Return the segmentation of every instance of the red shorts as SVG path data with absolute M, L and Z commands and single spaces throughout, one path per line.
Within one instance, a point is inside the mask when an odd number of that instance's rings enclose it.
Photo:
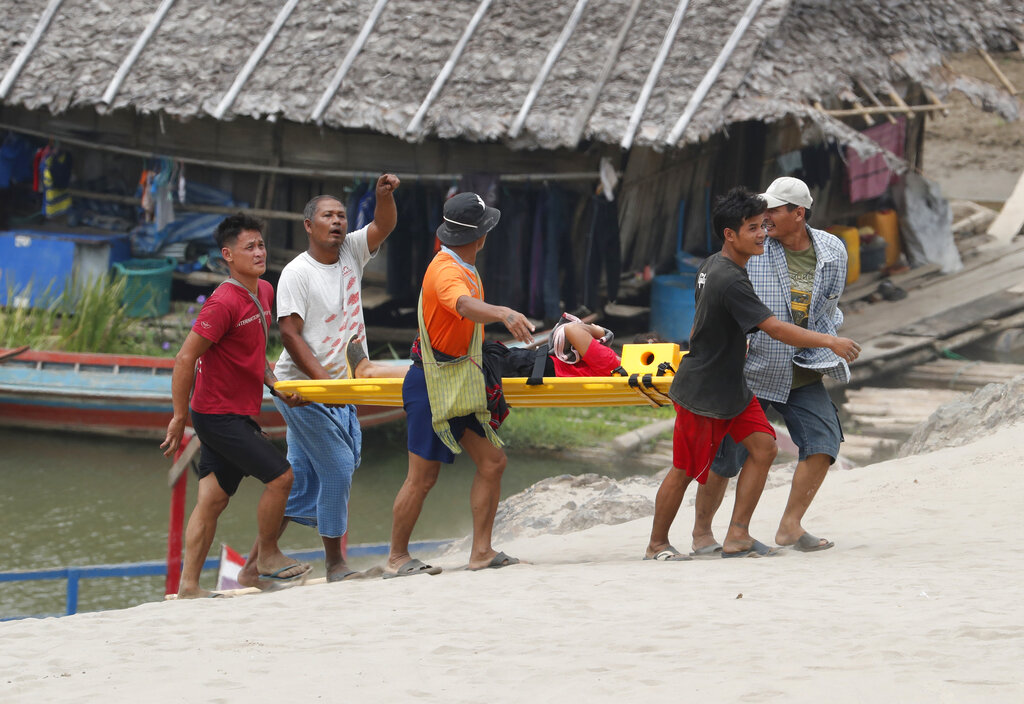
M 757 399 L 753 397 L 748 406 L 738 415 L 730 419 L 718 419 L 696 414 L 676 404 L 677 415 L 673 436 L 673 465 L 702 484 L 706 482 L 711 465 L 722 441 L 726 434 L 739 444 L 753 432 L 762 432 L 777 437 Z

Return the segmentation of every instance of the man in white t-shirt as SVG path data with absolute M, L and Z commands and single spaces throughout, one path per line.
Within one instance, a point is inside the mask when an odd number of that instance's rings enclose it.
M 304 208 L 304 224 L 309 240 L 309 248 L 286 265 L 278 282 L 276 302 L 279 328 L 285 348 L 274 369 L 278 380 L 333 379 L 348 377 L 346 352 L 351 340 L 365 340 L 360 281 L 365 266 L 397 224 L 397 215 L 394 193 L 401 181 L 391 173 L 379 177 L 375 191 L 376 201 L 373 222 L 348 234 L 346 210 L 339 198 L 323 195 L 313 198 Z M 361 434 L 354 405 L 336 406 L 316 402 L 293 408 L 275 398 L 275 404 L 287 423 L 288 458 L 295 476 L 285 513 L 285 525 L 290 520 L 317 527 L 325 547 L 327 581 L 339 581 L 359 575 L 347 567 L 342 550 L 342 537 L 347 530 L 348 502 L 353 473 L 360 460 Z M 238 581 L 247 586 L 259 586 L 258 575 L 248 567 L 255 558 L 251 553 Z

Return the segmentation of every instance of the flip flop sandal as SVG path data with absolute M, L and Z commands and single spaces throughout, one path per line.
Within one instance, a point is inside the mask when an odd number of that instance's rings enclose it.
M 393 573 L 385 571 L 382 575 L 382 579 L 389 579 L 398 577 L 413 576 L 419 574 L 423 574 L 436 575 L 442 573 L 442 568 L 429 565 L 417 559 L 413 558 L 401 566 L 397 571 Z

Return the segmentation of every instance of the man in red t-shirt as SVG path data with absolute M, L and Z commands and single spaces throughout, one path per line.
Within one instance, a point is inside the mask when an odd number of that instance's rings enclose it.
M 266 339 L 273 299 L 273 286 L 259 278 L 266 270 L 266 252 L 260 220 L 239 213 L 221 222 L 214 235 L 232 277 L 218 287 L 205 303 L 175 359 L 172 380 L 173 415 L 161 447 L 166 457 L 173 456 L 180 445 L 191 406 L 191 423 L 202 444 L 198 472 L 200 480 L 197 501 L 186 528 L 184 562 L 178 596 L 183 599 L 218 595 L 199 588 L 200 572 L 214 538 L 218 518 L 244 476 L 254 476 L 266 485 L 258 506 L 258 568 L 264 585 L 299 582 L 312 568 L 281 553 L 277 541 L 294 475 L 286 458 L 270 442 L 252 417 L 260 412 L 264 384 L 272 389 L 276 380 L 266 360 Z M 298 397 L 290 394 L 282 399 L 291 406 L 303 403 Z

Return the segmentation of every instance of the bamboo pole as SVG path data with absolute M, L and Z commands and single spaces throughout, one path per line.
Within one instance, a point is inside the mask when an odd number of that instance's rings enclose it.
M 629 11 L 612 48 L 607 55 L 598 80 L 592 85 L 586 102 L 574 121 L 571 143 L 575 145 L 579 143 L 598 100 L 601 92 L 611 74 L 626 39 L 633 24 L 639 8 L 643 0 L 633 0 Z
M 910 107 L 898 93 L 891 86 L 887 88 L 887 94 L 908 118 L 912 118 L 915 114 L 908 108 Z
M 832 110 L 820 108 L 820 103 L 815 103 L 815 108 L 824 113 L 830 116 L 836 117 L 849 116 L 855 116 L 859 115 L 863 112 L 867 112 L 871 114 L 885 114 L 895 112 L 902 112 L 911 115 L 921 112 L 929 112 L 938 111 L 949 107 L 945 104 L 933 105 L 919 105 L 900 107 L 892 107 L 888 106 L 876 107 L 866 107 L 861 110 L 851 109 L 836 109 Z
M 321 124 L 323 115 L 339 88 L 356 57 L 363 47 L 369 35 L 383 11 L 383 10 L 389 0 L 378 0 L 364 23 L 359 34 L 347 53 L 342 63 L 336 71 L 310 116 L 310 121 Z
M 859 99 L 855 98 L 852 101 L 854 108 L 858 110 L 863 118 L 867 126 L 873 126 L 876 122 L 869 112 L 867 112 L 863 103 Z
M 518 136 L 525 122 L 528 113 L 547 78 L 553 65 L 558 58 L 575 29 L 589 0 L 577 0 L 577 3 L 571 15 L 556 41 L 549 52 L 524 101 L 508 133 L 509 137 L 514 139 Z
M 872 90 L 860 79 L 856 79 L 856 84 L 861 91 L 876 107 L 886 107 Z M 885 112 L 884 115 L 891 124 L 895 124 L 896 120 L 890 112 Z
M 672 129 L 666 141 L 668 145 L 675 145 L 681 137 L 712 86 L 715 82 L 765 0 L 752 0 L 735 28 L 714 62 L 691 97 L 683 113 Z
M 942 112 L 945 117 L 949 114 L 949 109 L 943 105 L 934 92 L 929 88 L 925 86 L 922 86 L 923 92 L 930 103 L 937 106 L 941 106 Z
M 214 111 L 213 116 L 219 121 L 234 102 L 241 89 L 278 34 L 297 4 L 299 0 L 288 0 L 284 7 L 280 10 L 275 20 L 253 52 Z
M 14 61 L 5 74 L 0 86 L 0 101 L 5 98 L 13 85 L 24 66 L 28 61 L 54 16 L 64 0 L 51 0 L 40 17 L 27 41 L 22 47 Z
M 661 45 L 643 86 L 639 97 L 635 105 L 620 144 L 625 151 L 630 149 L 641 119 L 665 61 L 673 43 L 690 0 L 679 0 L 675 12 L 668 28 L 663 37 Z
M 129 54 L 124 60 L 102 96 L 102 102 L 108 105 L 112 103 L 122 83 L 152 36 L 157 30 L 175 0 L 163 0 L 150 20 L 143 32 L 138 38 Z
M 1002 71 L 998 67 L 987 51 L 979 47 L 978 52 L 982 58 L 997 78 L 1011 95 L 1017 95 L 1018 91 L 1013 85 Z
M 175 204 L 175 209 L 180 211 L 230 215 L 241 211 L 259 218 L 275 220 L 302 221 L 303 217 L 301 213 L 235 206 L 221 206 L 184 203 L 186 204 Z M 80 198 L 118 203 L 135 206 L 141 206 L 141 199 L 124 195 L 96 192 L 79 189 L 68 189 L 68 193 L 74 198 Z
M 481 0 L 477 9 L 441 71 L 436 78 L 427 96 L 421 104 L 404 132 L 408 135 L 417 132 L 420 128 L 427 111 L 442 89 L 453 71 L 462 53 L 493 0 Z
M 316 167 L 291 167 L 213 160 L 158 153 L 89 141 L 58 134 L 31 129 L 8 123 L 0 123 L 0 129 L 41 138 L 58 140 L 66 144 L 84 148 L 142 158 L 170 157 L 183 163 L 240 172 L 275 174 L 309 179 L 376 180 L 381 172 L 331 169 L 323 169 Z M 501 174 L 501 181 L 508 183 L 553 182 L 593 182 L 599 180 L 601 174 L 597 170 L 578 172 L 523 173 Z M 448 183 L 462 179 L 462 173 L 431 173 L 397 172 L 396 176 L 403 180 Z

